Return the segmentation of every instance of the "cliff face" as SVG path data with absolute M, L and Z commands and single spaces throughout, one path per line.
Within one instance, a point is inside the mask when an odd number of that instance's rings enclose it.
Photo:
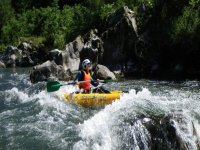
M 130 10 L 126 7 L 123 7 L 109 17 L 107 23 L 107 30 L 102 33 L 101 38 L 103 42 L 104 53 L 103 54 L 101 58 L 101 63 L 104 64 L 113 70 L 119 69 L 123 69 L 124 67 L 128 68 L 127 67 L 128 62 L 135 63 L 137 60 L 137 55 L 135 52 L 135 44 L 138 39 L 138 35 L 137 31 L 136 20 L 134 12 Z

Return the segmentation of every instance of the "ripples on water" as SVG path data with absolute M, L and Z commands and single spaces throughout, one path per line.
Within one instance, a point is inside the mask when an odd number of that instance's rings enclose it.
M 74 86 L 63 86 L 59 91 L 52 93 L 47 93 L 44 82 L 38 83 L 34 85 L 30 83 L 27 69 L 19 69 L 15 70 L 9 69 L 2 69 L 0 72 L 0 149 L 88 149 L 139 149 L 149 149 L 148 146 L 151 137 L 148 131 L 144 126 L 141 120 L 137 120 L 133 125 L 132 121 L 139 115 L 143 115 L 147 118 L 142 119 L 148 122 L 153 117 L 158 117 L 167 115 L 173 112 L 182 112 L 187 119 L 194 121 L 194 126 L 198 129 L 197 134 L 200 135 L 200 130 L 199 126 L 200 118 L 200 109 L 197 107 L 200 106 L 199 81 L 174 82 L 162 81 L 136 80 L 132 80 L 120 82 L 115 82 L 106 84 L 109 90 L 116 89 L 123 90 L 129 92 L 122 95 L 120 100 L 104 107 L 86 108 L 63 101 L 63 93 L 75 90 Z M 179 132 L 185 141 L 191 143 L 191 149 L 195 149 L 194 140 L 188 133 L 182 132 L 181 128 L 191 128 L 188 124 L 176 127 Z

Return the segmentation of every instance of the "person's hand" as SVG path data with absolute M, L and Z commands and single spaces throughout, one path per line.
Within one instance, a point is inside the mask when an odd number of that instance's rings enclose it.
M 100 81 L 98 78 L 96 81 L 97 85 L 99 85 Z
M 77 85 L 78 87 L 79 83 L 78 81 L 77 81 L 75 81 L 75 85 Z

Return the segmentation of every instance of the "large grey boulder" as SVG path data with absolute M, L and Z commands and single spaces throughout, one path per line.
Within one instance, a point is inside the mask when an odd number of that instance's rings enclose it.
M 78 36 L 74 41 L 67 44 L 63 52 L 62 53 L 63 64 L 62 64 L 65 70 L 71 69 L 69 70 L 74 71 L 79 69 L 80 61 L 80 53 L 84 46 L 84 39 L 80 36 Z
M 86 42 L 81 52 L 80 53 L 80 57 L 82 62 L 85 59 L 90 59 L 94 67 L 95 66 L 98 64 L 99 60 L 102 56 L 104 51 L 103 47 L 103 43 L 100 37 L 99 37 L 91 31 L 92 32 L 92 36 L 90 36 L 90 40 Z
M 50 60 L 54 60 L 57 65 L 62 65 L 64 68 L 64 70 L 71 70 L 72 72 L 81 69 L 81 62 L 85 59 L 90 59 L 94 67 L 98 64 L 99 59 L 103 54 L 103 43 L 101 39 L 97 36 L 97 30 L 92 30 L 83 36 L 79 36 L 73 41 L 67 44 L 64 50 L 61 50 L 63 51 L 57 49 L 53 50 L 50 51 L 48 55 Z
M 116 78 L 114 73 L 112 72 L 105 66 L 98 64 L 95 69 L 93 76 L 93 77 L 97 79 L 101 79 L 106 80 L 107 79 L 111 79 L 115 80 Z
M 56 79 L 61 80 L 69 80 L 71 77 L 70 72 L 68 72 L 65 70 L 64 70 L 63 66 L 59 65 L 55 65 L 57 64 L 53 61 L 48 61 L 40 65 L 35 66 L 31 72 L 30 77 L 31 82 L 34 83 L 41 81 L 54 80 Z

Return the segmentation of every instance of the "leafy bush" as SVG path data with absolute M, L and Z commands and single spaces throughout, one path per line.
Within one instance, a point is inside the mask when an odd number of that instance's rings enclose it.
M 183 12 L 183 15 L 178 17 L 177 21 L 175 21 L 172 32 L 172 37 L 174 40 L 178 40 L 187 37 L 187 38 L 191 37 L 188 35 L 192 35 L 195 36 L 200 24 L 200 16 L 198 8 L 197 10 L 190 7 L 186 7 Z
M 106 17 L 112 14 L 112 12 L 113 14 L 115 10 L 113 5 L 115 4 L 106 4 L 102 6 L 100 12 L 100 17 L 102 20 L 106 19 Z
M 72 1 L 73 5 L 68 6 L 71 3 L 59 0 L 42 0 L 44 1 L 32 0 L 28 1 L 24 0 L 17 1 L 11 0 L 0 0 L 0 47 L 4 47 L 4 45 L 17 44 L 21 41 L 22 37 L 25 39 L 31 39 L 37 43 L 44 42 L 49 49 L 54 48 L 62 49 L 66 43 L 71 41 L 80 34 L 83 34 L 87 32 L 92 28 L 99 28 L 101 31 L 102 25 L 107 17 L 108 16 L 122 6 L 127 6 L 135 11 L 137 15 L 138 29 L 146 29 L 145 26 L 149 19 L 152 21 L 148 24 L 148 29 L 151 30 L 152 39 L 159 39 L 157 43 L 151 43 L 155 45 L 154 49 L 163 43 L 162 41 L 170 41 L 172 38 L 174 42 L 189 39 L 191 43 L 194 43 L 196 38 L 196 44 L 199 40 L 199 4 L 200 0 L 176 0 L 172 1 L 158 0 L 88 0 Z M 144 5 L 143 12 L 141 10 L 142 3 Z

